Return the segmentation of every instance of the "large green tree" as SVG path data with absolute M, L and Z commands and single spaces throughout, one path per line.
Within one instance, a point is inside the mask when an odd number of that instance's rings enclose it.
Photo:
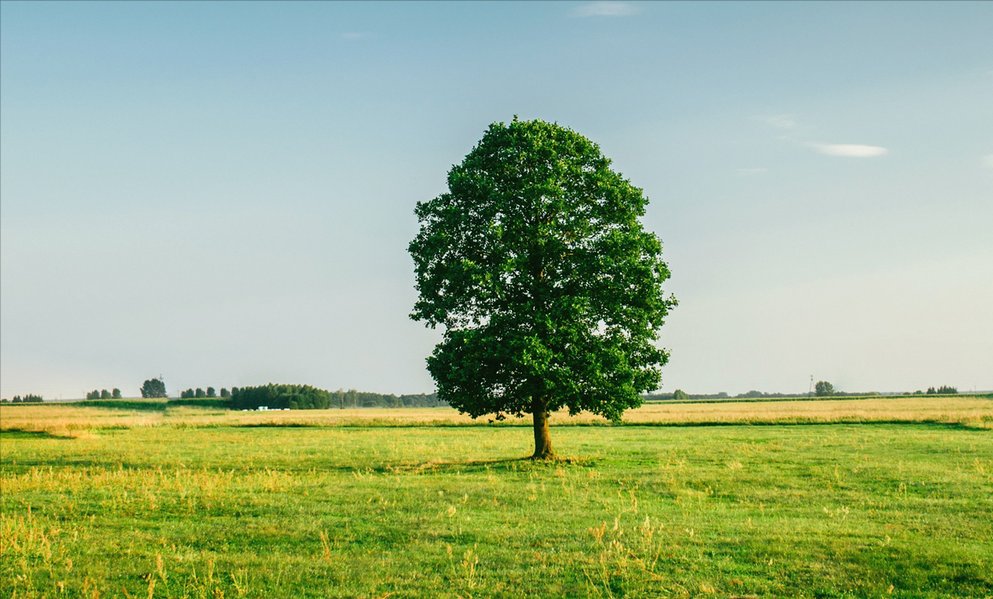
M 441 400 L 474 417 L 495 413 L 497 419 L 532 414 L 536 459 L 553 456 L 548 424 L 549 413 L 565 408 L 571 415 L 585 410 L 617 420 L 625 409 L 641 405 L 641 392 L 657 388 L 668 353 L 654 344 L 659 330 L 676 301 L 661 288 L 669 273 L 658 236 L 644 230 L 640 221 L 648 201 L 641 190 L 610 168 L 611 163 L 594 143 L 572 130 L 540 120 L 492 124 L 477 145 L 448 175 L 448 192 L 415 207 L 421 230 L 408 247 L 415 263 L 418 298 L 411 316 L 433 327 L 444 327 L 443 338 L 427 361 Z

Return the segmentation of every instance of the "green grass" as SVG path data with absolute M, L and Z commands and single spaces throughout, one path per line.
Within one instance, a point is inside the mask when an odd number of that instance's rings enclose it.
M 225 409 L 230 408 L 230 400 L 226 398 L 186 398 L 176 399 L 157 398 L 153 399 L 106 399 L 86 400 L 69 404 L 48 404 L 57 407 L 68 405 L 92 408 L 106 408 L 122 410 L 147 411 L 164 411 L 169 408 L 186 406 Z
M 162 411 L 166 409 L 170 400 L 157 398 L 155 399 L 96 399 L 77 402 L 70 404 L 50 404 L 57 409 L 65 405 L 70 405 L 89 408 L 106 408 L 122 410 L 149 411 Z
M 496 596 L 808 596 L 987 597 L 993 595 L 993 432 L 941 424 L 839 424 L 835 425 L 553 427 L 553 442 L 569 462 L 537 463 L 515 459 L 528 451 L 532 432 L 520 427 L 145 427 L 97 430 L 76 439 L 13 430 L 0 433 L 0 586 L 5 596 L 155 596 L 159 597 Z

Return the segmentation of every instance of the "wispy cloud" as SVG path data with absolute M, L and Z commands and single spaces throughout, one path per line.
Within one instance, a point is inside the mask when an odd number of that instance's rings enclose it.
M 640 13 L 640 8 L 633 3 L 621 1 L 595 1 L 582 3 L 574 9 L 572 15 L 580 17 L 617 17 L 630 16 Z
M 801 124 L 794 114 L 786 113 L 754 116 L 753 118 L 771 127 L 781 131 L 778 138 L 796 147 L 805 147 L 827 156 L 854 158 L 870 158 L 883 156 L 889 154 L 889 149 L 880 146 L 861 144 L 831 144 L 812 142 L 802 132 L 811 128 Z M 748 174 L 749 169 L 736 169 L 741 174 Z
M 888 154 L 889 150 L 883 147 L 877 146 L 857 144 L 809 144 L 813 149 L 822 154 L 830 156 L 860 158 L 866 158 L 882 156 Z

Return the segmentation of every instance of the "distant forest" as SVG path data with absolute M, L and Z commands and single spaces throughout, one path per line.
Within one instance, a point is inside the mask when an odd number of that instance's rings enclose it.
M 330 392 L 331 398 L 331 407 L 345 408 L 350 407 L 430 407 L 447 406 L 448 404 L 439 400 L 435 393 L 427 394 L 407 394 L 401 395 L 383 394 L 353 390 L 338 390 Z
M 381 407 L 433 407 L 448 405 L 438 400 L 436 394 L 420 394 L 402 395 L 384 394 L 351 390 L 328 391 L 307 385 L 268 384 L 264 386 L 232 388 L 230 404 L 234 409 L 256 409 L 264 406 L 270 409 L 311 409 Z
M 873 391 L 845 392 L 832 389 L 829 393 L 792 393 L 764 392 L 753 390 L 732 396 L 725 392 L 709 394 L 699 394 L 687 393 L 677 390 L 671 393 L 655 393 L 643 395 L 644 401 L 698 400 L 747 399 L 769 399 L 815 397 L 822 399 L 828 399 L 834 397 L 863 397 L 886 396 L 935 395 L 955 395 L 959 393 L 956 387 L 948 386 L 942 386 L 937 388 L 931 387 L 927 391 L 919 390 L 911 392 L 888 392 L 884 393 Z

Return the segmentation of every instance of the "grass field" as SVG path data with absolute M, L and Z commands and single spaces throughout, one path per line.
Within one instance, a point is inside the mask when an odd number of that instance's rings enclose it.
M 510 424 L 472 426 L 449 409 L 333 410 L 317 412 L 230 412 L 205 408 L 41 406 L 0 407 L 0 582 L 4 596 L 260 597 L 549 596 L 812 596 L 991 597 L 993 587 L 993 400 L 978 398 L 912 398 L 811 402 L 651 405 L 627 414 L 625 426 L 552 426 L 553 442 L 568 462 L 538 463 L 516 459 L 530 452 L 531 429 Z M 560 416 L 552 424 L 600 422 Z

